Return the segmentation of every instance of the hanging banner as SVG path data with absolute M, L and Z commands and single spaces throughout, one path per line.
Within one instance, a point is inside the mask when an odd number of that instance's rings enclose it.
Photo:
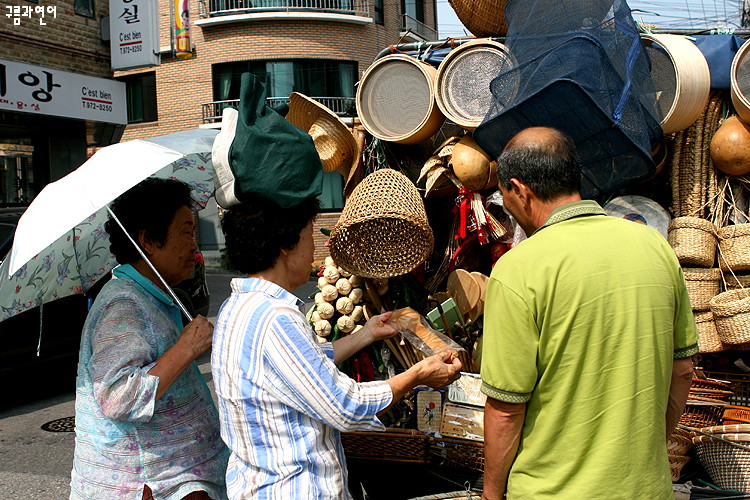
M 189 59 L 193 56 L 191 48 L 191 43 L 189 31 L 190 27 L 189 14 L 189 0 L 174 0 L 175 40 L 175 57 L 179 59 Z
M 112 68 L 116 70 L 140 67 L 155 66 L 160 64 L 158 24 L 158 0 L 109 0 L 110 12 L 110 43 Z
M 127 114 L 125 88 L 125 83 L 107 79 L 87 76 L 33 65 L 0 59 L 0 110 L 4 110 L 120 124 L 127 124 Z

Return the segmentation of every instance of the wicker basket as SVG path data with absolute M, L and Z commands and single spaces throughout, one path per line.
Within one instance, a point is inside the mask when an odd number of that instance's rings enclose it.
M 668 453 L 670 468 L 672 482 L 676 482 L 679 481 L 682 468 L 690 461 L 690 457 L 683 455 Z
M 746 274 L 732 273 L 728 272 L 724 274 L 724 279 L 725 285 L 727 290 L 730 290 L 744 288 L 750 288 L 750 274 Z
M 693 265 L 701 267 L 709 267 L 713 265 L 715 259 L 717 244 L 717 234 L 715 226 L 711 221 L 697 217 L 684 216 L 675 218 L 669 223 L 668 234 L 668 240 L 675 252 L 680 263 L 684 265 Z
M 722 270 L 725 271 L 731 270 L 735 271 L 750 270 L 750 223 L 739 224 L 726 226 L 719 228 L 717 232 L 719 239 L 718 249 L 719 251 L 719 263 Z
M 404 175 L 392 169 L 384 168 L 366 176 L 353 192 L 346 204 L 339 219 L 330 234 L 330 254 L 337 264 L 351 273 L 370 278 L 385 278 L 402 275 L 411 271 L 424 261 L 432 252 L 434 241 L 433 233 L 428 221 L 423 202 L 415 185 Z
M 718 335 L 715 322 L 711 310 L 706 312 L 695 312 L 694 317 L 696 324 L 698 335 L 699 352 L 704 353 L 723 352 L 726 348 Z
M 481 472 L 484 472 L 484 446 L 482 442 L 459 439 L 443 438 L 432 438 L 430 444 L 430 452 L 433 456 L 450 465 L 466 468 Z
M 686 455 L 693 446 L 691 438 L 692 436 L 690 432 L 678 427 L 673 432 L 667 441 L 667 450 L 670 455 Z
M 460 490 L 462 491 L 457 491 L 434 494 L 425 496 L 415 497 L 410 498 L 409 500 L 449 500 L 453 499 L 458 500 L 481 500 L 481 493 L 476 492 L 472 491 Z
M 748 407 L 733 405 L 726 405 L 724 409 L 722 420 L 723 425 L 735 425 L 750 424 L 750 408 Z
M 429 437 L 420 431 L 409 429 L 389 429 L 384 432 L 368 432 L 364 431 L 342 432 L 341 437 L 343 446 L 347 459 L 354 459 L 413 463 L 430 463 Z
M 721 421 L 723 409 L 726 404 L 721 401 L 701 401 L 692 399 L 688 399 L 684 410 L 679 421 L 680 424 L 694 428 L 700 428 L 718 425 Z
M 716 325 L 718 335 L 725 344 L 745 344 L 750 342 L 750 289 L 737 289 L 720 293 L 710 300 L 710 308 L 713 313 Z
M 711 436 L 696 436 L 693 440 L 698 458 L 713 482 L 720 488 L 745 492 L 750 492 L 750 434 L 716 434 L 722 438 L 748 447 L 749 449 L 742 449 L 720 440 L 715 439 Z
M 449 0 L 449 2 L 461 22 L 474 36 L 479 37 L 504 36 L 508 28 L 505 18 L 504 11 L 505 6 L 508 0 Z
M 714 268 L 710 269 L 702 268 L 683 268 L 683 271 L 692 309 L 695 311 L 708 311 L 710 308 L 710 300 L 721 292 L 721 270 Z
M 750 407 L 750 374 L 746 373 L 737 373 L 704 371 L 705 375 L 712 378 L 728 382 L 734 394 L 729 401 L 731 405 Z

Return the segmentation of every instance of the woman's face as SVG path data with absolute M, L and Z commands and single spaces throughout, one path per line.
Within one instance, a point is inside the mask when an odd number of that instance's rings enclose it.
M 162 246 L 155 245 L 150 259 L 152 263 L 169 285 L 174 285 L 189 277 L 195 267 L 195 252 L 197 248 L 194 237 L 195 222 L 192 211 L 187 206 L 182 206 L 177 211 L 168 229 L 166 240 Z
M 300 233 L 300 239 L 297 245 L 292 249 L 288 251 L 287 258 L 287 267 L 289 274 L 289 280 L 292 286 L 292 290 L 308 282 L 314 258 L 315 245 L 313 235 L 313 223 L 311 220 Z

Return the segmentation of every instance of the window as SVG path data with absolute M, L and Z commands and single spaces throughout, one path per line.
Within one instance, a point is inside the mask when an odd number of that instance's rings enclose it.
M 79 15 L 90 18 L 95 18 L 95 11 L 94 0 L 74 0 L 74 10 L 77 15 Z
M 402 12 L 406 15 L 421 22 L 425 22 L 424 11 L 424 0 L 402 0 Z
M 374 20 L 376 24 L 384 25 L 384 7 L 383 0 L 374 0 Z
M 121 77 L 117 79 L 126 83 L 127 110 L 128 118 L 128 123 L 135 123 L 158 121 L 156 91 L 155 72 L 145 73 Z

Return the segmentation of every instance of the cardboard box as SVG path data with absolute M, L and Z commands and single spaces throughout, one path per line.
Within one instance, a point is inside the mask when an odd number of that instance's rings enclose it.
M 429 435 L 434 435 L 438 433 L 440 429 L 445 395 L 445 389 L 435 390 L 426 386 L 420 386 L 415 389 L 416 402 L 415 415 L 417 422 L 417 429 Z
M 443 409 L 443 415 L 440 430 L 440 434 L 444 437 L 452 437 L 480 441 L 484 441 L 484 430 L 483 426 L 484 414 L 483 408 L 472 406 L 467 406 L 446 402 Z
M 487 396 L 481 392 L 481 385 L 482 383 L 480 375 L 475 373 L 462 372 L 461 377 L 452 383 L 447 388 L 447 400 L 454 403 L 484 407 Z

